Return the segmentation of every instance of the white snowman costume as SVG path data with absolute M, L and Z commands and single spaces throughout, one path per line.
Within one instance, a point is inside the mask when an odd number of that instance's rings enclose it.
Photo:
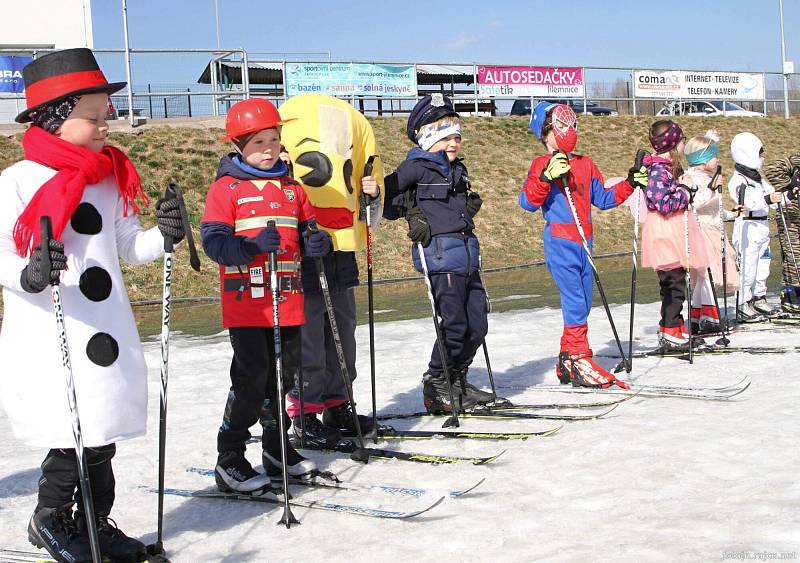
M 146 430 L 147 370 L 135 322 L 119 264 L 119 257 L 132 264 L 143 264 L 163 255 L 163 238 L 157 227 L 145 231 L 132 208 L 123 217 L 123 201 L 112 174 L 96 184 L 86 186 L 81 201 L 61 237 L 67 258 L 67 269 L 61 273 L 61 293 L 79 413 L 85 447 L 96 447 L 143 435 Z M 3 287 L 4 316 L 0 330 L 0 396 L 16 437 L 33 446 L 52 448 L 74 448 L 74 440 L 50 288 L 38 293 L 27 293 L 21 288 L 20 276 L 29 261 L 17 253 L 12 233 L 17 219 L 38 189 L 56 174 L 55 170 L 31 161 L 23 160 L 6 169 L 0 176 L 0 283 Z

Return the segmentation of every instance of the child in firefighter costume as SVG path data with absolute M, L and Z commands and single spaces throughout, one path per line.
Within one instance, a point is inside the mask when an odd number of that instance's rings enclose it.
M 184 233 L 176 200 L 159 201 L 156 206 L 157 226 L 145 231 L 138 220 L 136 198 L 147 203 L 136 168 L 118 148 L 106 146 L 108 95 L 124 87 L 125 83 L 108 83 L 90 49 L 71 49 L 43 55 L 23 69 L 28 108 L 15 118 L 19 123 L 32 123 L 21 139 L 25 158 L 0 174 L 0 275 L 5 309 L 0 338 L 0 355 L 3 365 L 0 393 L 15 436 L 32 446 L 49 448 L 38 485 L 38 503 L 27 530 L 31 544 L 46 548 L 57 561 L 84 562 L 92 560 L 76 456 L 71 414 L 49 284 L 60 281 L 64 322 L 101 554 L 115 562 L 137 562 L 147 556 L 144 544 L 123 534 L 108 517 L 115 499 L 115 482 L 112 462 L 117 442 L 145 435 L 147 408 L 147 368 L 118 260 L 141 265 L 163 255 L 164 235 L 180 241 Z M 49 216 L 53 227 L 51 239 L 42 236 L 39 219 Z M 5 517 L 3 526 L 13 526 Z
M 546 222 L 544 233 L 544 248 L 546 264 L 560 292 L 564 326 L 556 370 L 556 374 L 562 383 L 594 387 L 627 386 L 592 360 L 593 353 L 588 344 L 588 315 L 591 309 L 593 274 L 575 221 L 580 221 L 590 250 L 592 246 L 591 205 L 605 210 L 617 207 L 632 194 L 634 182 L 640 185 L 646 184 L 646 174 L 632 168 L 627 179 L 606 190 L 601 172 L 589 157 L 571 153 L 577 144 L 577 118 L 572 109 L 565 105 L 542 102 L 533 108 L 530 123 L 531 130 L 546 148 L 548 153 L 533 160 L 529 173 L 519 196 L 519 203 L 523 209 L 533 212 L 541 208 Z M 573 211 L 562 183 L 567 185 L 574 201 Z
M 322 94 L 303 94 L 291 98 L 280 107 L 283 120 L 292 120 L 283 129 L 283 144 L 291 160 L 296 180 L 302 184 L 313 207 L 318 226 L 332 237 L 334 251 L 322 259 L 348 373 L 352 381 L 356 376 L 356 315 L 354 287 L 359 284 L 356 253 L 365 249 L 367 234 L 365 205 L 370 205 L 374 229 L 381 214 L 381 190 L 375 178 L 382 178 L 374 134 L 366 118 L 347 102 Z M 304 428 L 306 447 L 326 447 L 339 440 L 342 432 L 354 433 L 351 405 L 348 400 L 314 259 L 302 259 L 302 279 L 305 296 L 305 323 L 302 329 L 303 412 L 306 420 L 301 421 L 300 390 L 297 385 L 289 394 L 287 411 L 293 419 L 295 435 L 299 437 Z M 359 423 L 364 434 L 372 431 L 372 418 L 359 415 Z M 368 163 L 372 164 L 373 174 L 364 174 Z
M 225 140 L 231 140 L 235 150 L 221 159 L 216 180 L 209 190 L 201 223 L 202 242 L 206 254 L 219 265 L 224 326 L 228 328 L 233 352 L 230 371 L 231 385 L 217 439 L 216 482 L 222 491 L 253 492 L 269 484 L 269 475 L 280 475 L 282 454 L 278 420 L 279 408 L 274 350 L 274 318 L 268 254 L 278 253 L 279 309 L 284 389 L 290 388 L 300 364 L 300 327 L 304 321 L 304 302 L 300 274 L 301 255 L 321 256 L 330 252 L 330 237 L 322 231 L 311 232 L 308 227 L 314 219 L 314 212 L 302 187 L 290 177 L 287 165 L 280 159 L 281 127 L 285 122 L 271 103 L 262 99 L 247 99 L 232 106 L 227 115 Z M 245 457 L 246 442 L 250 437 L 249 428 L 258 421 L 263 426 L 262 457 L 266 475 L 256 472 Z M 287 469 L 290 475 L 303 476 L 314 470 L 316 465 L 303 457 L 288 444 Z

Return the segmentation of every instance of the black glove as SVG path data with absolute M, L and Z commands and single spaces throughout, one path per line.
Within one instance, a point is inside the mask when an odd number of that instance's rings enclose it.
M 21 286 L 28 293 L 38 293 L 42 291 L 49 285 L 58 282 L 61 271 L 66 268 L 66 259 L 63 242 L 52 239 L 41 241 L 31 254 L 28 264 L 21 274 Z M 49 252 L 49 261 L 45 256 L 45 252 Z M 47 246 L 49 251 L 44 250 Z
M 414 207 L 407 213 L 406 218 L 409 227 L 407 235 L 413 243 L 422 243 L 423 246 L 427 246 L 430 242 L 431 238 L 431 232 L 430 227 L 424 214 L 419 207 Z
M 467 198 L 466 207 L 469 216 L 474 218 L 480 209 L 483 203 L 483 200 L 477 192 L 472 191 L 467 194 Z
M 157 200 L 156 207 L 156 219 L 157 225 L 161 233 L 165 238 L 170 237 L 175 245 L 185 237 L 185 232 L 180 210 L 178 198 L 162 199 Z
M 789 188 L 793 190 L 800 187 L 800 167 L 796 167 L 793 171 L 790 181 Z
M 276 252 L 280 249 L 281 235 L 275 226 L 267 226 L 258 233 L 255 240 L 257 246 L 260 252 L 265 253 Z
M 304 254 L 309 257 L 316 258 L 325 256 L 331 252 L 333 247 L 331 238 L 328 232 L 321 230 L 312 231 L 308 229 L 304 233 L 305 242 L 304 245 Z

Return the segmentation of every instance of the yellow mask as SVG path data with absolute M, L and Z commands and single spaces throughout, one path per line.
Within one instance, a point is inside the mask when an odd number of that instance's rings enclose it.
M 291 156 L 296 180 L 302 184 L 315 210 L 318 225 L 331 234 L 335 250 L 356 251 L 364 249 L 366 241 L 366 219 L 361 202 L 361 183 L 367 163 L 372 156 L 372 173 L 381 188 L 381 202 L 383 198 L 383 177 L 372 127 L 363 115 L 345 101 L 323 94 L 306 93 L 292 97 L 279 108 L 282 120 L 297 119 L 281 127 L 281 142 Z

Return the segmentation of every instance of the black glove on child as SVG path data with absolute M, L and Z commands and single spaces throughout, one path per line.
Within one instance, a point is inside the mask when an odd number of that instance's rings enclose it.
M 58 281 L 61 271 L 66 268 L 66 259 L 63 242 L 51 239 L 39 243 L 32 253 L 28 264 L 21 274 L 21 286 L 27 293 L 38 293 L 42 291 L 49 285 Z M 49 253 L 49 257 L 44 254 Z
M 313 232 L 308 228 L 303 235 L 305 240 L 304 245 L 304 254 L 309 257 L 316 258 L 325 256 L 331 252 L 333 247 L 331 238 L 328 232 L 321 230 L 314 230 Z
M 420 243 L 424 246 L 429 245 L 431 238 L 431 229 L 423 212 L 419 207 L 415 207 L 408 211 L 406 218 L 409 227 L 407 235 L 413 243 Z
M 255 240 L 258 250 L 263 253 L 276 252 L 280 249 L 281 235 L 275 226 L 267 226 L 258 233 Z
M 185 233 L 178 198 L 162 199 L 157 200 L 156 207 L 156 219 L 157 225 L 161 233 L 165 238 L 170 237 L 175 245 L 185 237 Z
M 480 209 L 483 203 L 482 199 L 478 193 L 471 190 L 467 195 L 466 209 L 470 217 L 474 218 Z

